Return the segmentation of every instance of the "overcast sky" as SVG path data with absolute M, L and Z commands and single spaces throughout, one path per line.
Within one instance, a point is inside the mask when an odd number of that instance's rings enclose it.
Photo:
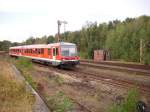
M 0 41 L 5 40 L 9 40 L 15 42 L 21 42 L 25 40 L 31 36 L 36 37 L 40 37 L 46 35 L 53 35 L 57 33 L 57 20 L 65 20 L 69 23 L 65 26 L 67 31 L 72 31 L 81 29 L 83 25 L 85 25 L 86 21 L 90 21 L 94 22 L 97 21 L 98 23 L 107 22 L 110 20 L 119 19 L 119 20 L 123 20 L 128 17 L 137 17 L 143 15 L 150 15 L 150 0 L 0 0 Z M 63 25 L 61 28 L 61 32 L 63 32 Z

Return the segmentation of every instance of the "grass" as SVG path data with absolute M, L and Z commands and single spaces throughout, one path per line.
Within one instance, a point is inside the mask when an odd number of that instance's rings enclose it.
M 121 104 L 114 104 L 109 108 L 108 112 L 136 112 L 136 104 L 138 100 L 138 95 L 139 97 L 137 90 L 136 89 L 133 89 L 129 90 L 129 91 L 127 95 L 123 101 L 122 100 Z
M 7 62 L 0 60 L 0 72 L 1 70 L 0 75 L 0 112 L 32 112 L 32 106 L 34 102 L 34 96 L 30 93 L 26 91 L 25 84 L 23 82 L 19 82 L 19 80 L 18 80 L 14 77 L 13 70 L 11 68 L 10 64 Z
M 59 85 L 61 86 L 64 82 L 64 81 L 63 77 L 58 76 L 60 75 L 55 75 L 54 77 L 54 81 Z
M 35 89 L 37 89 L 37 84 L 33 79 L 31 75 L 31 70 L 33 70 L 33 68 L 32 61 L 30 59 L 22 57 L 19 57 L 21 58 L 17 58 L 19 59 L 14 62 L 16 66 L 21 72 L 30 85 Z
M 64 94 L 62 91 L 59 91 L 59 92 L 52 96 L 47 97 L 46 99 L 49 106 L 53 112 L 66 112 L 70 110 L 71 110 L 71 109 L 73 105 L 72 101 L 66 96 Z
M 17 61 L 16 62 L 17 67 L 22 68 L 28 70 L 29 70 L 33 69 L 32 62 L 30 59 L 23 57 L 19 57 Z

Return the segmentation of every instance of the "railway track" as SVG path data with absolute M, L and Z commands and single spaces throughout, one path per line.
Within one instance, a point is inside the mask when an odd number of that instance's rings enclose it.
M 81 59 L 80 61 L 83 62 L 93 63 L 98 64 L 108 65 L 115 66 L 127 67 L 130 68 L 137 69 L 150 70 L 150 65 L 146 65 L 131 63 L 125 63 L 117 62 L 113 61 L 115 62 L 108 61 L 104 61 L 96 62 L 92 60 Z
M 106 76 L 102 75 L 101 75 L 95 72 L 95 73 L 90 72 L 82 69 L 78 68 L 71 70 L 65 70 L 61 69 L 61 70 L 57 68 L 46 66 L 47 67 L 52 71 L 58 72 L 64 74 L 66 74 L 77 77 L 77 78 L 81 78 L 85 80 L 86 81 L 92 81 L 90 80 L 100 81 L 106 84 L 108 84 L 114 86 L 126 88 L 130 88 L 135 87 L 139 89 L 141 93 L 142 93 L 146 94 L 145 93 L 149 96 L 150 96 L 150 86 L 148 85 L 147 85 L 140 83 L 135 82 L 135 81 L 123 79 L 116 79 L 116 78 L 105 75 Z M 45 65 L 39 65 L 38 63 L 38 66 L 44 66 L 45 68 Z
M 125 71 L 130 72 L 137 73 L 138 76 L 138 74 L 142 75 L 141 74 L 146 76 L 150 76 L 150 66 L 143 65 L 129 64 L 118 63 L 106 62 L 96 62 L 85 60 L 81 60 L 80 64 L 81 66 L 85 66 L 97 68 L 103 68 L 117 70 L 121 71 Z
M 85 112 L 94 112 L 92 111 L 87 107 L 79 102 L 75 99 L 67 95 L 70 100 L 74 103 L 78 105 L 80 109 L 81 110 Z M 55 72 L 59 72 L 59 69 L 51 66 L 45 65 L 35 62 L 34 64 L 40 67 L 42 67 L 50 69 L 50 70 Z M 46 104 L 50 109 L 52 112 L 52 110 L 47 103 L 47 102 L 44 97 L 40 94 L 41 98 L 43 99 Z M 40 91 L 39 90 L 39 92 L 40 92 Z
M 141 93 L 148 94 L 146 95 L 150 96 L 150 86 L 142 84 L 141 84 L 127 80 L 119 79 L 117 79 L 105 76 L 102 76 L 98 74 L 88 72 L 84 71 L 80 70 L 82 69 L 78 69 L 71 71 L 67 71 L 56 69 L 57 72 L 66 74 L 74 76 L 78 78 L 82 78 L 86 80 L 84 81 L 93 80 L 100 81 L 106 84 L 107 84 L 117 87 L 115 86 L 120 87 L 126 88 L 126 89 L 135 87 L 139 89 Z M 50 67 L 49 69 L 51 69 Z
M 148 98 L 150 98 L 150 86 L 148 85 L 146 85 L 134 82 L 129 80 L 117 79 L 106 76 L 102 76 L 102 75 L 90 72 L 87 71 L 82 69 L 78 68 L 71 70 L 58 69 L 58 68 L 48 66 L 39 64 L 36 63 L 36 65 L 41 67 L 45 67 L 52 71 L 60 73 L 70 75 L 68 76 L 72 76 L 74 77 L 84 79 L 82 80 L 88 83 L 88 81 L 101 81 L 102 83 L 110 85 L 115 87 L 128 89 L 133 88 L 137 88 L 141 94 L 143 94 Z M 71 100 L 75 103 L 80 106 L 80 108 L 87 112 L 92 112 L 88 107 L 80 103 L 74 99 L 70 97 Z

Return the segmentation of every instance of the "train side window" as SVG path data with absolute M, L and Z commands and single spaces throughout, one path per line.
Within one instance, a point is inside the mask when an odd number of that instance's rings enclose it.
M 35 50 L 35 54 L 38 54 L 38 50 L 36 48 Z
M 41 54 L 44 54 L 44 48 L 41 48 Z
M 35 54 L 35 49 L 32 49 L 32 53 Z
M 56 48 L 56 55 L 58 55 L 58 48 Z
M 41 52 L 40 48 L 39 50 L 38 48 L 38 54 L 42 53 Z
M 52 49 L 48 48 L 48 55 L 51 55 L 51 50 Z

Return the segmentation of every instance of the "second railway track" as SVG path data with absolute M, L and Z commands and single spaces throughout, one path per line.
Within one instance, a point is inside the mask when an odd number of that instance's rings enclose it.
M 81 60 L 80 64 L 81 66 L 85 66 L 97 68 L 114 69 L 112 70 L 125 71 L 135 73 L 137 73 L 137 75 L 140 74 L 147 76 L 150 76 L 150 66 L 142 65 L 128 64 L 118 63 L 104 62 L 97 62 L 89 61 Z
M 57 72 L 61 73 L 66 74 L 77 77 L 77 78 L 81 78 L 85 80 L 86 81 L 96 80 L 97 81 L 102 81 L 104 83 L 115 86 L 120 87 L 127 88 L 125 89 L 135 87 L 139 89 L 141 93 L 148 94 L 146 95 L 150 96 L 150 85 L 147 85 L 140 83 L 135 82 L 130 80 L 124 79 L 117 79 L 113 77 L 101 75 L 97 73 L 93 73 L 82 69 L 78 68 L 71 70 L 65 70 L 56 68 L 43 65 L 39 64 L 36 65 L 41 66 L 43 66 L 49 68 L 49 69 L 54 71 Z

